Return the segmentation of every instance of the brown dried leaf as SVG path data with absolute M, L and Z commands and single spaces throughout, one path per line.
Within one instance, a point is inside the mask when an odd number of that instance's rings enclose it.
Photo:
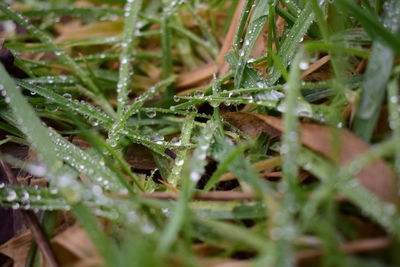
M 218 68 L 216 62 L 212 62 L 210 63 L 202 66 L 195 70 L 179 75 L 177 81 L 175 85 L 176 88 L 187 88 L 198 84 L 199 83 L 212 77 L 213 73 L 217 72 Z
M 126 155 L 126 160 L 134 169 L 147 170 L 151 170 L 157 168 L 157 166 L 153 158 L 151 151 L 145 147 L 141 145 L 137 144 L 132 144 L 128 147 Z
M 101 37 L 114 36 L 122 33 L 123 29 L 123 20 L 118 20 L 116 21 L 103 21 L 90 24 L 79 27 L 74 26 L 72 29 L 64 31 L 60 36 L 55 39 L 55 43 L 59 43 L 63 41 L 75 39 L 82 39 L 86 38 Z
M 27 230 L 26 231 L 19 235 L 11 239 L 7 242 L 0 246 L 0 253 L 4 254 L 10 258 L 14 261 L 14 267 L 21 267 L 25 266 L 25 262 L 31 245 L 32 240 L 32 236 L 31 231 Z
M 364 142 L 349 131 L 344 129 L 335 129 L 335 131 L 326 126 L 309 123 L 301 123 L 300 128 L 301 141 L 303 145 L 319 153 L 328 158 L 335 160 L 341 165 L 345 165 L 370 149 L 369 145 Z M 357 175 L 359 182 L 383 200 L 390 202 L 395 202 L 397 198 L 395 182 L 395 176 L 392 170 L 382 159 L 373 162 L 365 166 Z M 278 132 L 282 132 L 283 128 L 283 124 L 280 118 L 254 113 L 232 112 L 223 115 L 225 120 L 252 136 L 256 136 L 261 132 L 265 132 L 270 135 L 274 135 Z
M 79 226 L 75 224 L 64 231 L 60 234 L 54 237 L 51 241 L 56 255 L 60 262 L 72 264 L 82 260 L 91 259 L 98 259 L 101 263 L 101 258 L 98 254 L 93 244 L 85 231 Z

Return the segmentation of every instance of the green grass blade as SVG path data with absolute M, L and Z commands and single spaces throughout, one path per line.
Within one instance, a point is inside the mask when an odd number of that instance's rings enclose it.
M 283 42 L 278 52 L 278 56 L 282 64 L 282 65 L 286 67 L 290 65 L 290 62 L 293 58 L 297 50 L 298 45 L 302 40 L 302 39 L 307 32 L 314 19 L 314 14 L 312 11 L 312 6 L 310 1 L 308 1 L 299 16 L 295 23 L 288 33 L 287 37 Z M 268 75 L 267 84 L 270 86 L 276 83 L 281 76 L 281 70 L 277 67 L 272 67 Z
M 352 1 L 348 0 L 335 0 L 335 4 L 339 6 L 343 11 L 352 15 L 357 18 L 371 37 L 373 39 L 381 40 L 383 42 L 393 50 L 397 53 L 400 53 L 400 37 L 393 33 L 382 24 L 376 16 L 367 9 L 361 7 Z M 394 10 L 390 10 L 394 16 L 398 17 L 398 13 Z M 391 2 L 397 2 L 395 0 Z
M 391 70 L 394 62 L 395 56 L 394 52 L 388 44 L 380 40 L 374 42 L 371 56 L 368 65 L 362 87 L 362 92 L 359 106 L 357 111 L 353 129 L 355 134 L 368 143 L 371 138 L 377 121 L 379 116 L 386 89 L 387 84 L 389 80 Z M 388 3 L 390 7 L 386 12 L 384 20 L 387 26 L 394 32 L 400 33 L 400 23 L 398 19 L 398 14 L 400 11 L 400 2 L 395 0 Z
M 58 157 L 55 150 L 51 148 L 54 147 L 47 135 L 47 131 L 40 120 L 35 114 L 35 112 L 24 97 L 4 68 L 2 64 L 0 64 L 0 75 L 2 78 L 0 85 L 1 92 L 6 95 L 5 101 L 9 103 L 16 119 L 18 128 L 23 132 L 33 147 L 38 153 L 46 166 L 50 178 L 55 178 L 57 173 L 62 166 L 62 162 Z
M 269 16 L 265 15 L 256 19 L 250 23 L 249 28 L 250 29 L 248 33 L 245 37 L 243 45 L 239 53 L 239 57 L 238 64 L 236 68 L 235 77 L 235 82 L 234 87 L 237 89 L 241 87 L 241 85 L 245 68 L 251 52 L 258 38 L 261 33 Z
M 133 1 L 127 1 L 125 8 L 125 19 L 123 37 L 121 44 L 122 49 L 121 52 L 120 57 L 119 78 L 117 86 L 118 99 L 118 116 L 121 117 L 124 109 L 127 104 L 128 96 L 128 91 L 129 77 L 131 76 L 132 66 L 132 51 L 134 42 L 134 38 L 136 34 L 136 25 L 138 14 L 141 8 L 142 4 L 142 0 L 137 0 Z

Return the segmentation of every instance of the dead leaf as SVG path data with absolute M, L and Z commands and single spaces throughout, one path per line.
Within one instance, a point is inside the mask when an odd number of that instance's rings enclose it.
M 128 148 L 126 154 L 126 160 L 130 165 L 131 167 L 135 169 L 146 170 L 152 170 L 157 168 L 157 166 L 153 158 L 151 151 L 145 147 L 141 145 L 137 144 L 131 144 Z
M 200 67 L 195 70 L 185 73 L 182 74 L 178 76 L 177 81 L 175 85 L 176 88 L 187 88 L 195 85 L 203 81 L 211 78 L 213 74 L 217 72 L 218 68 L 216 63 L 215 62 L 211 62 L 211 63 L 204 65 Z
M 32 235 L 30 230 L 26 230 L 26 231 L 19 235 L 11 239 L 7 242 L 0 246 L 0 253 L 4 254 L 10 258 L 14 261 L 14 267 L 21 267 L 25 266 L 25 261 L 26 261 L 31 244 L 32 240 Z
M 101 263 L 101 257 L 99 256 L 95 247 L 88 236 L 85 230 L 82 229 L 79 225 L 75 224 L 67 229 L 63 232 L 56 236 L 51 240 L 57 259 L 64 264 L 72 264 L 82 260 L 91 259 L 99 259 Z
M 55 39 L 54 43 L 59 43 L 63 41 L 89 38 L 100 37 L 114 36 L 122 33 L 123 29 L 123 20 L 117 20 L 115 21 L 102 21 L 86 25 L 79 27 L 74 26 L 71 30 L 64 31 L 60 36 Z
M 333 141 L 339 142 L 334 144 L 338 152 L 338 164 L 345 165 L 370 149 L 369 145 L 364 142 L 349 131 L 344 129 L 337 129 L 337 138 L 333 137 L 331 128 L 321 125 L 309 123 L 301 123 L 300 128 L 301 141 L 303 145 L 319 153 L 328 158 L 335 160 L 332 150 Z M 390 202 L 395 202 L 397 198 L 395 182 L 395 176 L 392 170 L 384 161 L 380 159 L 373 162 L 365 166 L 357 175 L 359 182 L 383 200 Z M 282 132 L 283 128 L 283 123 L 280 118 L 254 113 L 232 112 L 223 115 L 224 119 L 230 123 L 236 126 L 243 131 L 254 137 L 260 133 L 265 132 L 270 135 L 274 135 L 277 132 Z

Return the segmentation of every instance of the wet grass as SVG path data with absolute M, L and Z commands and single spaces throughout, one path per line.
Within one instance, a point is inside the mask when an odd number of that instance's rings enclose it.
M 382 266 L 399 264 L 396 249 L 399 241 L 398 182 L 400 171 L 399 49 L 400 45 L 400 2 L 395 0 L 381 1 L 336 0 L 332 1 L 251 1 L 103 1 L 105 5 L 79 7 L 67 1 L 14 1 L 11 6 L 0 3 L 0 19 L 9 24 L 13 21 L 25 29 L 21 32 L 12 29 L 5 33 L 4 47 L 14 56 L 14 62 L 0 64 L 0 126 L 2 139 L 0 146 L 17 144 L 30 147 L 36 153 L 23 161 L 12 154 L 0 154 L 2 162 L 24 170 L 35 179 L 45 177 L 49 186 L 36 188 L 11 183 L 16 177 L 9 177 L 0 183 L 0 207 L 45 212 L 39 222 L 43 226 L 54 223 L 54 212 L 69 211 L 93 242 L 103 263 L 110 266 L 218 266 L 218 261 L 246 266 L 289 266 L 299 264 Z M 308 129 L 308 123 L 321 124 L 329 139 Z M 38 265 L 33 248 L 26 266 Z M 11 67 L 24 71 L 24 77 L 18 77 Z M 376 170 L 373 177 L 365 173 L 368 166 Z

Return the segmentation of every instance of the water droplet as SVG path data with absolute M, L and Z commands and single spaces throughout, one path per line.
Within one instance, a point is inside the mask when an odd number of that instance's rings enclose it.
M 197 98 L 203 98 L 204 97 L 204 93 L 200 90 L 196 90 L 194 93 L 194 96 Z
M 150 118 L 154 118 L 157 114 L 153 109 L 147 109 L 146 112 L 146 116 Z
M 68 99 L 71 99 L 72 97 L 72 95 L 68 93 L 64 93 L 66 94 L 63 94 L 63 98 L 64 97 Z
M 175 102 L 179 102 L 180 100 L 179 96 L 175 95 L 173 98 L 173 99 Z
M 150 234 L 154 232 L 155 228 L 152 224 L 146 223 L 142 225 L 141 228 L 142 232 L 146 234 Z
M 181 166 L 184 164 L 184 160 L 178 160 L 174 163 L 176 164 L 174 165 Z
M 302 70 L 306 70 L 310 67 L 309 66 L 308 62 L 304 61 L 301 61 L 299 64 L 299 68 Z
M 194 182 L 198 182 L 200 179 L 201 178 L 199 173 L 195 171 L 192 171 L 190 174 L 190 179 Z
M 17 197 L 17 195 L 15 191 L 14 190 L 10 190 L 7 195 L 6 198 L 7 201 L 14 201 Z
M 33 176 L 40 177 L 44 176 L 46 174 L 47 170 L 45 166 L 43 165 L 30 165 L 28 168 L 28 172 L 30 172 Z
M 195 106 L 190 106 L 186 109 L 190 112 L 197 112 L 197 107 Z

